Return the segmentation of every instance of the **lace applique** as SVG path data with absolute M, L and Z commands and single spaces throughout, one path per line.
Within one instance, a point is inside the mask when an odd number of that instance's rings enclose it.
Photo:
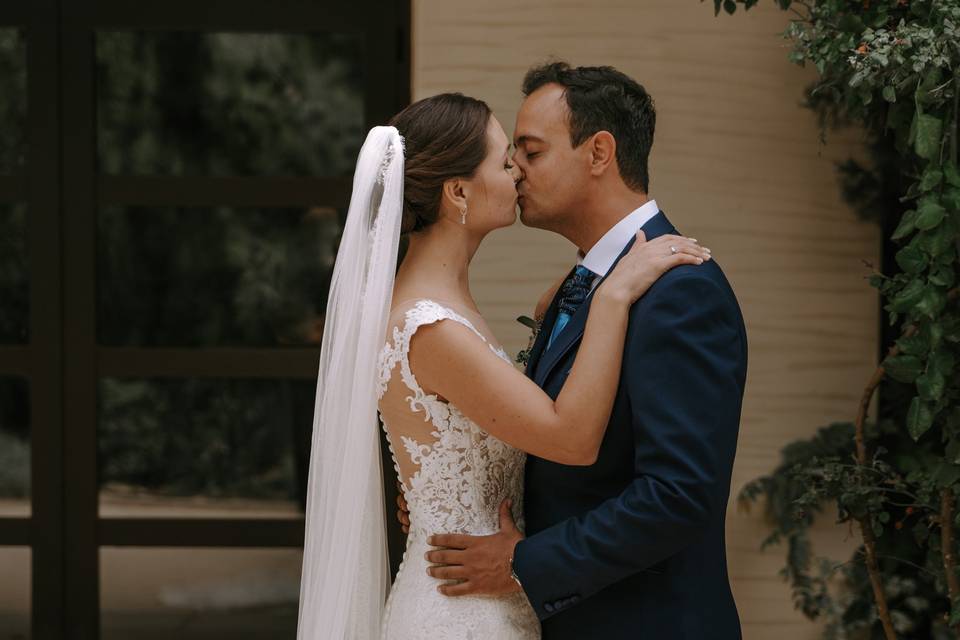
M 426 628 L 432 638 L 464 640 L 494 638 L 509 640 L 534 640 L 540 637 L 540 623 L 522 592 L 501 598 L 477 597 L 450 598 L 437 593 L 438 581 L 426 574 L 426 538 L 433 533 L 489 534 L 499 530 L 499 506 L 504 499 L 512 499 L 514 520 L 523 531 L 522 508 L 524 453 L 489 434 L 460 412 L 457 407 L 423 391 L 409 366 L 409 344 L 418 327 L 448 318 L 468 327 L 507 363 L 513 365 L 507 353 L 491 345 L 469 320 L 432 300 L 421 300 L 405 313 L 402 323 L 393 329 L 391 339 L 382 347 L 378 364 L 378 400 L 383 398 L 398 367 L 400 378 L 410 393 L 399 406 L 413 414 L 417 425 L 421 413 L 430 426 L 428 432 L 419 429 L 420 439 L 390 428 L 389 419 L 381 414 L 390 445 L 390 451 L 398 478 L 402 478 L 393 441 L 402 444 L 401 452 L 417 469 L 402 487 L 410 512 L 411 525 L 407 548 L 384 615 L 383 639 L 420 637 Z M 405 416 L 396 414 L 399 396 L 390 401 L 399 424 Z

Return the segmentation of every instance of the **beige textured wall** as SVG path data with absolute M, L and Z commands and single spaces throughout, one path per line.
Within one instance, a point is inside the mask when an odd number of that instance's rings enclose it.
M 414 98 L 455 89 L 488 100 L 510 135 L 520 97 L 519 85 L 527 66 L 555 55 L 577 64 L 611 64 L 633 76 L 655 97 L 659 120 L 651 161 L 651 194 L 680 230 L 710 245 L 732 282 L 746 317 L 750 346 L 750 368 L 731 496 L 747 481 L 773 468 L 783 444 L 813 432 L 820 424 L 853 418 L 858 395 L 876 359 L 877 299 L 864 280 L 863 258 L 876 262 L 880 237 L 876 228 L 858 221 L 839 199 L 832 162 L 858 152 L 856 131 L 833 134 L 822 148 L 812 114 L 799 106 L 802 89 L 814 75 L 787 62 L 787 43 L 779 37 L 789 17 L 768 1 L 744 15 L 713 17 L 712 3 L 695 0 L 413 0 Z M 526 343 L 527 331 L 512 319 L 527 312 L 548 284 L 569 269 L 576 250 L 562 238 L 516 225 L 489 237 L 475 260 L 472 278 L 474 294 L 497 335 L 513 354 Z M 727 523 L 729 568 L 746 639 L 817 638 L 818 629 L 793 610 L 788 591 L 776 573 L 782 564 L 782 549 L 758 551 L 765 530 L 757 514 L 742 514 L 731 503 Z M 856 540 L 830 525 L 830 517 L 819 528 L 820 550 L 843 559 Z

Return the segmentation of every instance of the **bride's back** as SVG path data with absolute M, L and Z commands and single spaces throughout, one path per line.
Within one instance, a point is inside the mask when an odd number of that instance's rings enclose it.
M 511 361 L 506 353 L 477 327 L 483 327 L 482 321 L 470 311 L 439 300 L 421 298 L 402 302 L 394 307 L 389 320 L 387 339 L 379 358 L 378 406 L 391 449 L 396 472 L 401 482 L 410 511 L 411 537 L 424 537 L 437 533 L 460 533 L 487 534 L 498 530 L 498 508 L 502 499 L 511 498 L 518 507 L 521 503 L 524 453 L 488 434 L 451 404 L 420 386 L 409 358 L 411 341 L 420 327 L 437 322 L 457 322 L 471 329 L 477 339 L 487 343 L 493 355 Z M 517 507 L 515 517 L 521 516 Z

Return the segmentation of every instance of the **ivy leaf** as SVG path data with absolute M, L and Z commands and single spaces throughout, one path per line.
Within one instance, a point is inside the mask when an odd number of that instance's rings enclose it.
M 907 417 L 907 425 L 909 434 L 916 442 L 925 433 L 929 430 L 933 422 L 933 414 L 929 406 L 918 397 L 914 397 L 909 409 Z
M 920 244 L 931 256 L 936 257 L 944 253 L 953 245 L 955 233 L 948 218 L 948 221 L 934 229 L 921 234 L 918 241 Z
M 900 222 L 891 237 L 894 241 L 900 239 L 906 236 L 917 228 L 915 224 L 918 212 L 914 209 L 910 209 L 905 212 L 901 218 Z
M 883 363 L 884 370 L 892 378 L 900 382 L 907 383 L 913 383 L 923 370 L 923 365 L 921 361 L 918 357 L 911 355 L 899 355 L 888 357 Z
M 918 229 L 927 230 L 934 228 L 941 223 L 946 214 L 946 209 L 934 199 L 924 199 L 921 203 L 918 209 L 918 215 L 915 224 Z
M 734 0 L 724 0 L 723 5 L 724 10 L 729 14 L 734 14 L 736 10 L 736 4 Z
M 893 86 L 887 85 L 882 89 L 882 95 L 885 100 L 890 103 L 896 103 L 896 90 Z
M 943 191 L 942 199 L 945 205 L 950 209 L 955 211 L 960 209 L 960 188 L 950 188 Z
M 944 461 L 940 461 L 932 472 L 932 478 L 939 488 L 944 488 L 954 485 L 960 478 L 960 466 Z
M 932 159 L 938 154 L 942 138 L 942 121 L 934 116 L 918 113 L 916 117 L 916 135 L 914 143 L 914 149 L 918 156 L 925 159 Z
M 924 172 L 920 186 L 923 191 L 930 191 L 939 186 L 943 178 L 942 170 L 931 168 Z
M 945 379 L 949 379 L 953 371 L 955 364 L 955 358 L 951 352 L 944 349 L 939 349 L 929 361 L 929 368 L 939 376 Z
M 896 344 L 902 354 L 922 356 L 926 354 L 930 349 L 929 332 L 921 331 L 907 337 L 903 337 L 897 340 Z
M 954 439 L 946 445 L 945 451 L 946 459 L 954 464 L 960 464 L 960 440 Z
M 950 185 L 960 188 L 960 171 L 957 166 L 951 161 L 947 161 L 944 166 L 943 170 L 944 176 Z
M 937 371 L 928 370 L 926 373 L 918 377 L 916 381 L 917 390 L 921 398 L 933 402 L 939 401 L 943 395 L 945 388 L 945 380 Z
M 919 301 L 914 307 L 913 312 L 918 315 L 932 318 L 943 309 L 946 303 L 946 297 L 935 287 L 931 286 L 924 288 L 924 292 Z
M 921 83 L 917 88 L 915 94 L 916 101 L 921 104 L 927 104 L 935 101 L 932 91 L 942 82 L 942 70 L 937 66 L 932 66 L 923 77 Z
M 951 343 L 960 343 L 960 316 L 955 315 L 944 318 L 941 324 L 943 331 L 943 339 Z
M 913 279 L 898 293 L 894 296 L 889 305 L 890 310 L 896 312 L 906 312 L 912 310 L 915 306 L 922 298 L 924 294 L 924 283 L 918 279 Z
M 955 281 L 955 272 L 952 265 L 942 265 L 930 274 L 929 279 L 930 283 L 948 288 L 952 287 Z
M 960 603 L 954 602 L 951 606 L 951 610 L 950 615 L 948 621 L 948 626 L 953 627 L 960 623 Z
M 912 274 L 916 274 L 920 272 L 927 266 L 928 262 L 926 254 L 916 246 L 912 244 L 897 252 L 895 259 L 897 263 L 903 271 Z

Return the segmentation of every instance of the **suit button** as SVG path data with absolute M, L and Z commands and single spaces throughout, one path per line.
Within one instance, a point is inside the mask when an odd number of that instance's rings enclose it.
M 553 604 L 547 602 L 544 606 L 545 611 L 548 613 L 552 613 L 554 612 L 554 608 Z

